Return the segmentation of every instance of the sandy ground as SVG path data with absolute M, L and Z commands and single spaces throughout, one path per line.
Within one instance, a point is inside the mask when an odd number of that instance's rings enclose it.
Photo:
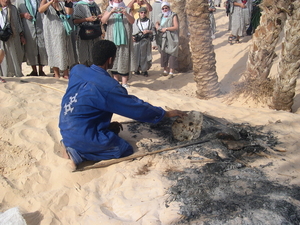
M 104 168 L 71 173 L 68 167 L 68 160 L 59 157 L 61 135 L 58 128 L 58 118 L 61 100 L 68 83 L 65 79 L 54 79 L 46 66 L 47 77 L 6 78 L 7 83 L 0 85 L 1 118 L 0 123 L 0 201 L 0 211 L 3 212 L 13 207 L 19 207 L 28 224 L 136 224 L 174 224 L 185 217 L 182 200 L 174 198 L 174 191 L 170 192 L 171 188 L 188 175 L 169 179 L 170 170 L 186 171 L 190 167 L 197 169 L 205 168 L 205 162 L 191 166 L 180 149 L 120 163 Z M 217 29 L 216 38 L 213 42 L 217 61 L 217 72 L 223 95 L 209 100 L 202 100 L 195 98 L 196 88 L 192 73 L 177 73 L 174 78 L 169 79 L 160 75 L 159 52 L 153 51 L 153 64 L 148 77 L 132 75 L 128 92 L 154 105 L 187 111 L 196 110 L 215 117 L 226 119 L 229 123 L 246 124 L 250 126 L 263 126 L 263 132 L 267 138 L 270 133 L 277 139 L 276 147 L 268 149 L 269 157 L 261 157 L 248 163 L 247 168 L 256 169 L 263 173 L 265 178 L 274 184 L 283 186 L 285 190 L 299 188 L 300 182 L 300 159 L 299 155 L 300 111 L 299 85 L 297 85 L 293 113 L 271 110 L 266 106 L 240 98 L 228 105 L 226 101 L 227 94 L 232 90 L 232 83 L 241 79 L 241 73 L 245 68 L 251 37 L 243 37 L 242 43 L 231 46 L 226 42 L 229 35 L 227 30 L 228 20 L 223 9 L 218 8 L 216 15 Z M 264 224 L 280 224 L 278 221 L 296 224 L 299 220 L 300 199 L 299 194 L 293 197 L 283 192 L 276 192 L 278 196 L 293 205 L 294 216 L 290 218 L 272 220 L 270 212 L 260 211 L 262 215 L 266 215 Z M 149 141 L 150 132 L 140 132 L 138 138 L 128 131 L 129 124 L 120 135 L 133 144 L 138 153 L 137 142 Z M 224 224 L 223 220 L 215 223 L 203 218 L 191 224 L 203 224 L 207 221 L 211 224 Z M 240 224 L 247 221 L 233 216 L 230 224 Z M 277 58 L 271 71 L 272 76 L 276 76 L 279 57 Z M 23 63 L 23 74 L 30 74 L 30 68 Z M 130 120 L 117 115 L 113 119 L 122 122 Z M 160 137 L 150 137 L 153 142 L 159 141 Z M 209 215 L 218 218 L 213 210 Z M 219 196 L 226 190 L 218 189 Z M 264 198 L 273 198 L 265 192 Z M 246 224 L 258 224 L 251 220 Z M 275 51 L 280 52 L 279 44 Z M 244 190 L 241 184 L 240 190 Z

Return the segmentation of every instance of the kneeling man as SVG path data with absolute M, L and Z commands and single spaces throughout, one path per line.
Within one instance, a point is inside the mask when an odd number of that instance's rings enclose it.
M 111 119 L 114 113 L 126 117 L 143 122 L 156 123 L 160 121 L 165 117 L 184 116 L 184 112 L 177 110 L 166 111 L 160 107 L 156 107 L 132 95 L 128 95 L 127 90 L 120 85 L 119 82 L 112 78 L 106 70 L 112 68 L 116 52 L 116 47 L 113 42 L 106 40 L 100 40 L 94 44 L 92 52 L 93 60 L 93 64 L 89 67 L 79 64 L 73 67 L 70 72 L 70 77 L 67 89 L 62 101 L 59 122 L 60 131 L 63 138 L 62 141 L 70 158 L 76 166 L 84 161 L 98 161 L 128 156 L 133 153 L 133 148 L 128 142 L 118 136 L 121 127 L 121 124 L 115 122 L 111 123 Z

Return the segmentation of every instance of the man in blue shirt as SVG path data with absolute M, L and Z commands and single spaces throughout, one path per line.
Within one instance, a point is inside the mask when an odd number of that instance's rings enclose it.
M 76 166 L 85 160 L 97 161 L 123 157 L 133 154 L 133 149 L 131 145 L 123 139 L 118 136 L 121 126 L 121 124 L 115 122 L 111 123 L 111 119 L 114 113 L 136 120 L 143 122 L 156 123 L 160 121 L 165 117 L 184 116 L 184 112 L 177 110 L 166 111 L 160 107 L 156 107 L 132 95 L 128 95 L 127 90 L 120 85 L 119 82 L 112 78 L 106 70 L 112 68 L 113 63 L 116 53 L 116 47 L 113 42 L 106 40 L 101 40 L 94 44 L 92 52 L 94 64 L 89 67 L 80 64 L 73 67 L 70 72 L 70 77 L 68 87 L 62 101 L 59 122 L 60 131 L 63 138 L 62 142 L 66 148 L 69 157 Z

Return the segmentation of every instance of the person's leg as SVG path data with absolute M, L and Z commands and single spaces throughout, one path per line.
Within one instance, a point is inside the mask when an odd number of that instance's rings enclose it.
M 128 80 L 128 76 L 122 76 L 122 85 L 127 85 Z
M 167 76 L 168 74 L 169 69 L 168 66 L 168 62 L 169 58 L 168 54 L 164 53 L 166 52 L 161 51 L 161 67 L 165 68 L 164 69 L 164 71 L 162 75 Z
M 3 60 L 5 55 L 5 51 L 2 49 L 0 49 L 0 64 L 1 64 Z M 0 77 L 0 82 L 2 83 L 6 83 L 6 80 Z
M 53 67 L 54 77 L 56 78 L 60 78 L 60 72 L 58 67 Z
M 120 81 L 120 77 L 119 73 L 115 71 L 111 71 L 112 75 L 113 73 L 113 78 L 117 81 L 119 82 Z
M 43 65 L 39 65 L 39 76 L 46 76 L 46 75 L 43 70 Z
M 119 74 L 121 77 L 122 86 L 127 89 L 128 88 L 129 88 L 128 82 L 129 78 L 129 73 L 121 74 L 120 72 Z
M 2 49 L 0 49 L 0 64 L 1 64 L 3 60 L 5 55 L 5 51 Z
M 63 71 L 63 78 L 65 79 L 69 79 L 69 70 L 67 69 Z
M 169 65 L 170 68 L 169 75 L 173 75 L 174 74 L 174 70 L 177 69 L 178 62 L 177 57 L 173 56 L 169 56 L 169 63 L 170 67 Z
M 26 76 L 38 76 L 37 69 L 36 65 L 32 65 L 31 68 L 32 66 L 32 72 Z

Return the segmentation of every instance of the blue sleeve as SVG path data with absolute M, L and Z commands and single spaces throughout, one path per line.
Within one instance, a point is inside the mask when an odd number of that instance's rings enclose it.
M 128 95 L 126 90 L 120 86 L 115 86 L 113 90 L 107 94 L 107 110 L 113 113 L 119 114 L 119 115 L 143 122 L 156 123 L 163 119 L 165 115 L 166 111 L 160 107 L 156 107 L 132 95 Z

